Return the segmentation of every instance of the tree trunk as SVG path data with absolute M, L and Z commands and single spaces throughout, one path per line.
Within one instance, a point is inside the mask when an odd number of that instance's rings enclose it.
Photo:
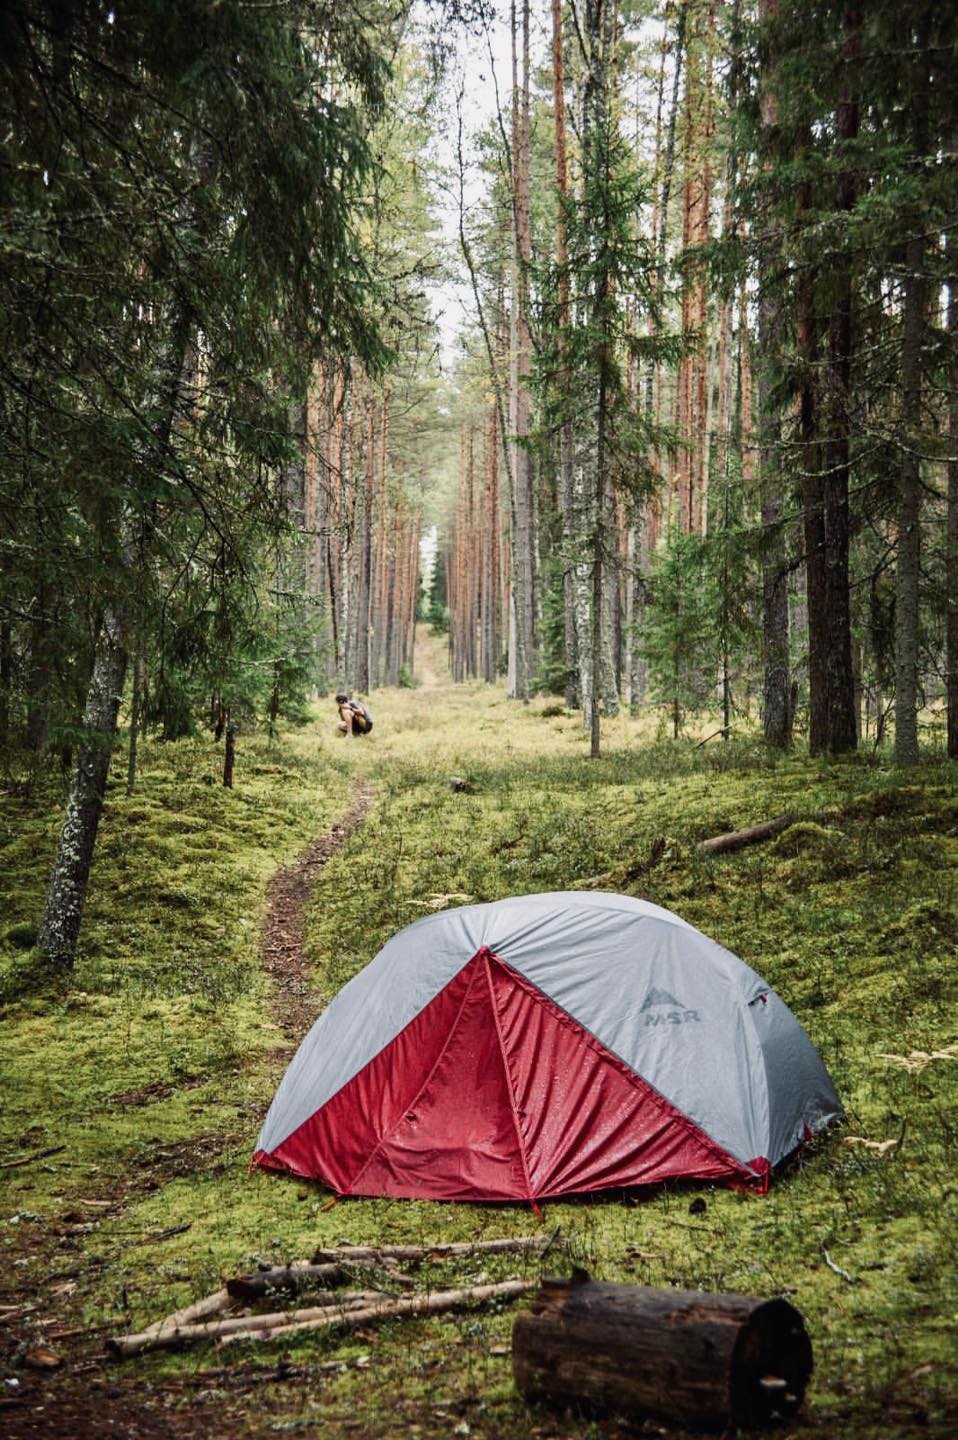
M 689 0 L 679 0 L 674 47 L 674 60 L 671 97 L 661 178 L 656 174 L 656 183 L 660 188 L 657 196 L 658 228 L 655 237 L 655 273 L 654 292 L 656 300 L 661 290 L 665 262 L 669 206 L 674 170 L 675 143 L 680 92 L 680 86 Z M 658 359 L 647 371 L 645 406 L 646 414 L 651 416 L 656 405 L 654 395 L 659 374 L 659 363 Z M 654 334 L 655 316 L 649 315 L 649 337 Z
M 31 625 L 26 673 L 26 745 L 36 755 L 44 748 L 49 725 L 50 695 L 54 655 L 53 624 L 48 612 L 52 600 L 45 577 L 40 576 L 37 583 L 36 604 L 36 618 Z
M 762 600 L 764 664 L 763 721 L 766 742 L 781 750 L 791 745 L 792 727 L 786 544 L 783 526 L 783 484 L 781 472 L 782 423 L 773 400 L 773 379 L 780 358 L 782 317 L 778 289 L 782 272 L 781 237 L 777 227 L 766 226 L 767 235 L 760 254 L 758 323 L 760 362 L 759 381 L 760 479 L 762 533 Z M 761 97 L 761 123 L 767 147 L 777 122 L 777 99 L 771 74 L 764 78 Z M 779 0 L 759 0 L 759 21 L 764 25 L 777 16 Z
M 132 672 L 131 709 L 126 793 L 129 797 L 134 794 L 137 776 L 138 746 L 145 676 L 145 663 L 141 645 L 136 651 Z
M 895 762 L 901 766 L 918 764 L 920 519 L 921 504 L 922 347 L 926 298 L 924 214 L 909 216 L 910 232 L 906 245 L 903 316 L 901 424 L 903 431 L 897 524 L 898 532 L 895 611 Z M 929 86 L 926 19 L 918 49 L 918 63 L 921 68 L 913 104 L 914 152 L 917 162 L 925 156 L 928 146 Z
M 77 765 L 66 806 L 66 811 L 37 941 L 39 950 L 57 968 L 67 970 L 73 966 L 97 832 L 102 811 L 127 663 L 122 624 L 118 615 L 108 611 L 101 624 L 90 685 L 83 720 L 83 733 L 79 744 Z
M 947 754 L 952 758 L 958 758 L 958 280 L 953 279 L 949 285 L 948 314 L 948 331 L 950 350 L 950 391 L 948 405 L 948 434 L 946 556 L 945 576 L 946 628 Z M 953 243 L 953 253 L 958 250 Z
M 857 740 L 851 648 L 849 557 L 850 410 L 853 349 L 853 279 L 851 258 L 842 254 L 832 279 L 834 297 L 830 321 L 828 354 L 822 412 L 824 438 L 822 446 L 822 503 L 824 534 L 824 602 L 828 619 L 823 661 L 825 694 L 819 712 L 824 718 L 824 732 L 813 738 L 812 748 L 836 754 L 856 748 Z M 836 133 L 839 146 L 850 144 L 858 135 L 860 107 L 850 79 L 837 108 Z M 862 13 L 859 5 L 847 4 L 843 17 L 843 57 L 846 65 L 854 64 L 859 54 Z M 837 178 L 836 209 L 845 215 L 854 208 L 857 182 L 848 162 Z
M 530 173 L 530 61 L 529 48 L 530 0 L 522 0 L 522 84 L 519 88 L 516 19 L 516 0 L 512 0 L 512 28 L 513 107 L 512 116 L 513 172 L 513 271 L 510 344 L 511 354 L 510 416 L 513 441 L 513 470 L 515 499 L 513 616 L 515 657 L 513 693 L 516 698 L 528 699 L 535 676 L 536 544 L 531 458 L 527 443 L 530 432 L 530 399 L 528 377 L 531 365 L 531 346 L 528 311 L 528 274 L 531 258 Z
M 568 330 L 570 314 L 570 291 L 565 207 L 569 200 L 565 103 L 562 10 L 561 0 L 552 0 L 553 92 L 555 136 L 556 182 L 558 198 L 556 229 L 556 262 L 558 273 L 558 320 L 560 359 L 558 382 L 563 415 L 559 430 L 559 505 L 562 521 L 565 702 L 570 709 L 581 703 L 578 679 L 578 639 L 576 623 L 576 591 L 574 565 L 575 542 L 574 483 L 574 444 L 572 419 L 567 412 L 569 377 L 567 360 Z
M 790 1418 L 798 1411 L 812 1370 L 812 1350 L 802 1317 L 788 1301 L 596 1282 L 576 1271 L 571 1281 L 545 1280 L 533 1301 L 532 1313 L 518 1316 L 513 1327 L 513 1366 L 517 1386 L 530 1397 L 563 1407 L 588 1407 L 662 1419 L 691 1429 L 750 1427 Z
M 827 731 L 827 703 L 825 657 L 828 643 L 827 591 L 825 581 L 825 536 L 820 449 L 818 443 L 818 395 L 817 372 L 819 353 L 818 325 L 815 309 L 815 290 L 816 274 L 813 260 L 806 255 L 802 260 L 797 283 L 797 335 L 800 364 L 799 405 L 799 423 L 808 649 L 809 727 L 809 750 L 814 755 L 822 752 Z M 811 209 L 811 190 L 807 181 L 799 187 L 799 209 L 803 216 Z
M 593 238 L 593 276 L 587 301 L 590 327 L 597 341 L 595 385 L 588 422 L 591 432 L 588 457 L 591 463 L 582 470 L 588 486 L 584 498 L 590 509 L 590 540 L 591 562 L 590 590 L 589 721 L 591 758 L 599 758 L 601 751 L 600 701 L 603 693 L 604 667 L 604 576 L 607 536 L 607 510 L 611 497 L 607 465 L 609 409 L 608 376 L 612 364 L 608 310 L 613 301 L 608 260 L 609 235 L 602 233 L 602 222 L 606 217 L 607 197 L 591 190 L 594 184 L 608 184 L 609 127 L 612 123 L 609 94 L 614 21 L 612 0 L 601 0 L 587 12 L 589 27 L 589 71 L 583 94 L 582 146 L 585 158 L 583 182 L 587 209 L 598 231 Z
M 4 619 L 0 624 L 0 745 L 5 747 L 9 741 L 11 718 L 11 704 L 13 688 L 14 657 L 12 635 L 12 628 L 8 620 Z
M 225 731 L 224 765 L 222 783 L 225 788 L 233 788 L 237 726 L 235 721 L 228 718 Z

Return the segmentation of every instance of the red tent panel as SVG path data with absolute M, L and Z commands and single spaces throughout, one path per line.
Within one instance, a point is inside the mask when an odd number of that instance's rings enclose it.
M 548 998 L 496 957 L 486 962 L 533 1194 L 540 1197 L 660 1183 L 671 1178 L 725 1179 L 747 1175 L 746 1170 Z

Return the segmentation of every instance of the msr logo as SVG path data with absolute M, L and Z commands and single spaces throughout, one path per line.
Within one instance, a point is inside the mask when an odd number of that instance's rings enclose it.
M 694 1022 L 701 1023 L 701 1017 L 698 1011 L 686 1007 L 669 992 L 654 987 L 649 990 L 639 1013 L 661 1009 L 666 1013 L 647 1013 L 645 1027 L 676 1025 Z

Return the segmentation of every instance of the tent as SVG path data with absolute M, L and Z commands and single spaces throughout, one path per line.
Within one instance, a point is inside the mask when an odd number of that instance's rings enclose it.
M 321 1180 L 339 1194 L 484 1201 L 529 1200 L 659 1183 L 682 1178 L 765 1186 L 770 1168 L 842 1112 L 836 1092 L 812 1043 L 782 1000 L 741 960 L 664 908 L 617 894 L 584 892 L 531 895 L 453 909 L 421 919 L 399 933 L 339 993 L 303 1040 L 268 1111 L 252 1164 Z

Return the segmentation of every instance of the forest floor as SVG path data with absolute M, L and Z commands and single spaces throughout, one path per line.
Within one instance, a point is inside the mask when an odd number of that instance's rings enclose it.
M 807 1318 L 816 1364 L 803 1415 L 787 1434 L 812 1437 L 946 1437 L 958 1428 L 954 1343 L 958 1304 L 956 907 L 957 770 L 931 751 L 918 771 L 898 772 L 882 752 L 835 763 L 769 755 L 755 738 L 705 744 L 664 739 L 655 720 L 614 719 L 604 727 L 605 758 L 589 761 L 580 719 L 546 698 L 518 707 L 497 687 L 447 682 L 441 643 L 419 634 L 421 689 L 377 692 L 369 739 L 340 740 L 331 701 L 319 705 L 315 722 L 277 741 L 241 738 L 234 792 L 218 785 L 220 757 L 208 739 L 146 746 L 136 795 L 114 783 L 104 818 L 78 965 L 69 987 L 34 984 L 30 948 L 59 818 L 58 777 L 41 775 L 0 794 L 2 872 L 0 1114 L 0 1425 L 9 1436 L 262 1437 L 283 1433 L 384 1438 L 657 1436 L 660 1426 L 549 1415 L 516 1395 L 507 1347 L 516 1304 L 445 1317 L 405 1319 L 354 1334 L 157 1353 L 120 1363 L 105 1351 L 106 1336 L 139 1329 L 259 1262 L 307 1258 L 318 1245 L 434 1242 L 543 1234 L 535 1214 L 521 1207 L 354 1200 L 330 1206 L 322 1188 L 247 1169 L 262 1117 L 295 1043 L 318 1008 L 399 928 L 432 909 L 523 892 L 589 886 L 643 895 L 676 911 L 744 958 L 779 991 L 814 1039 L 846 1104 L 848 1119 L 776 1177 L 766 1197 L 698 1187 L 543 1206 L 545 1231 L 564 1237 L 547 1268 L 579 1262 L 600 1278 L 789 1296 Z M 417 1288 L 537 1275 L 539 1262 L 508 1254 L 423 1267 Z M 786 812 L 797 820 L 773 842 L 712 860 L 695 852 L 698 839 Z

